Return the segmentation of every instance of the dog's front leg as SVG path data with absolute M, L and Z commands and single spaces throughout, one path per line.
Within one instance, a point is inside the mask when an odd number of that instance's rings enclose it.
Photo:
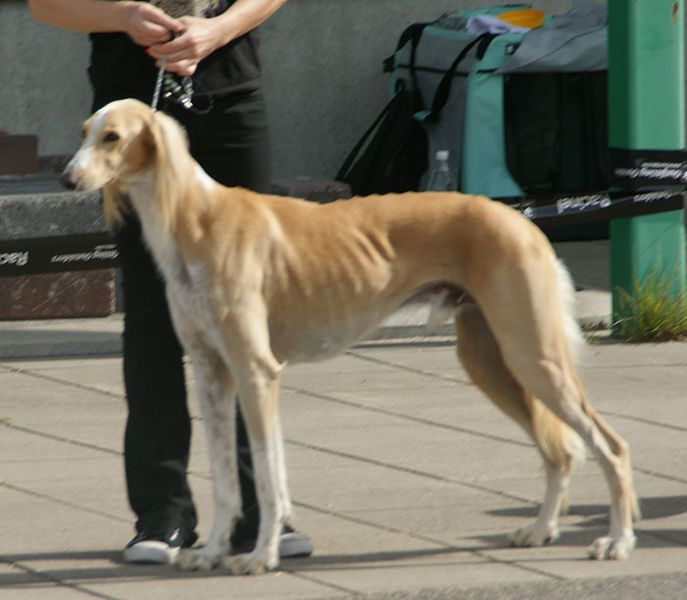
M 239 401 L 250 444 L 260 516 L 260 522 L 256 546 L 251 553 L 229 557 L 222 563 L 235 574 L 257 574 L 276 568 L 279 559 L 278 548 L 282 526 L 290 515 L 290 503 L 286 486 L 286 478 L 283 454 L 283 443 L 278 410 L 279 366 L 271 355 L 267 358 L 252 357 L 240 370 L 242 374 L 239 380 Z
M 206 433 L 208 444 L 214 495 L 215 511 L 213 524 L 207 544 L 200 548 L 181 551 L 177 565 L 184 570 L 208 570 L 220 565 L 229 552 L 229 537 L 234 523 L 240 515 L 241 508 L 237 470 L 236 443 L 236 396 L 233 378 L 216 351 L 196 341 L 186 346 L 191 359 L 196 380 L 196 388 Z

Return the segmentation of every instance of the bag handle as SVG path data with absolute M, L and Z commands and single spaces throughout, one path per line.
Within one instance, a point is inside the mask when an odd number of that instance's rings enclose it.
M 444 74 L 437 88 L 430 110 L 422 116 L 422 120 L 427 121 L 432 121 L 438 119 L 449 98 L 455 75 L 457 69 L 460 64 L 474 47 L 478 45 L 477 58 L 482 59 L 490 43 L 496 36 L 496 34 L 484 33 L 468 43 L 459 53 L 449 68 Z
M 342 181 L 346 173 L 350 168 L 360 151 L 364 146 L 369 138 L 390 111 L 396 100 L 399 92 L 391 99 L 372 124 L 361 137 L 349 154 L 340 169 L 335 178 L 337 180 Z
M 423 22 L 410 25 L 404 30 L 399 38 L 394 54 L 386 58 L 383 62 L 383 72 L 388 73 L 393 71 L 395 64 L 395 59 L 396 53 L 400 50 L 410 41 L 412 42 L 410 64 L 411 69 L 414 69 L 415 63 L 415 58 L 416 50 L 425 27 L 435 22 Z
M 399 80 L 396 86 L 395 94 L 378 116 L 361 137 L 347 157 L 336 176 L 337 180 L 341 181 L 370 137 L 391 110 L 397 104 L 399 94 L 405 90 L 404 82 Z M 409 66 L 416 100 L 422 107 L 422 101 L 420 97 L 416 79 L 415 66 L 417 49 L 424 29 L 434 22 L 423 22 L 409 25 L 402 33 L 399 38 L 395 52 L 397 52 L 409 42 L 412 42 Z M 393 71 L 396 53 L 384 60 L 384 73 Z

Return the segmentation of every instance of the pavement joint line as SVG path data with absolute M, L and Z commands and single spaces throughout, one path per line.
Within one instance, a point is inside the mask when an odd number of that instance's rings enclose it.
M 54 434 L 38 430 L 15 424 L 10 421 L 4 422 L 0 421 L 0 427 L 4 426 L 21 432 L 63 443 L 76 446 L 87 449 L 106 453 L 111 455 L 120 457 L 124 453 L 109 448 L 75 440 Z
M 0 487 L 1 487 L 36 498 L 52 502 L 60 505 L 66 507 L 89 513 L 98 516 L 120 523 L 125 523 L 129 524 L 130 520 L 109 513 L 71 502 L 67 501 L 55 496 L 6 482 L 7 481 L 0 481 Z
M 533 447 L 531 444 L 458 427 L 444 424 L 383 409 L 372 407 L 290 386 L 281 386 L 285 389 L 320 399 L 390 416 L 413 422 L 434 426 L 487 439 L 524 447 Z M 122 452 L 113 450 L 108 448 L 74 440 L 46 432 L 36 430 L 12 423 L 7 419 L 1 418 L 0 427 L 5 426 L 22 432 L 52 440 L 102 452 L 117 456 L 122 456 Z M 632 468 L 636 471 L 649 476 L 679 483 L 687 483 L 687 479 L 665 474 L 654 470 L 643 468 L 635 464 Z M 599 411 L 603 415 L 632 420 L 660 427 L 665 427 L 683 431 L 687 429 L 615 413 Z M 104 391 L 85 386 L 74 384 L 78 387 L 90 391 L 102 392 Z M 299 445 L 304 443 L 286 439 L 288 443 Z M 322 452 L 333 452 L 323 448 L 317 448 Z M 198 417 L 193 417 L 194 420 L 203 420 Z M 115 396 L 111 393 L 105 392 L 106 395 Z M 593 457 L 589 457 L 588 461 L 593 461 Z M 49 378 L 53 380 L 62 381 L 56 378 Z M 32 371 L 25 373 L 33 375 Z M 354 454 L 347 457 L 353 458 Z M 311 449 L 317 449 L 314 445 Z
M 433 426 L 490 440 L 528 448 L 534 448 L 533 444 L 499 436 L 489 434 L 455 426 L 443 424 L 435 421 L 431 421 L 385 409 L 369 406 L 298 388 L 284 385 L 284 389 L 319 399 L 369 411 L 427 425 Z M 633 463 L 633 470 L 646 475 L 679 483 L 687 483 L 687 479 L 665 474 L 657 471 L 643 468 Z M 600 414 L 622 418 L 621 415 L 599 411 Z M 598 463 L 593 456 L 587 456 L 586 461 L 592 463 Z M 288 439 L 287 442 L 298 445 L 300 442 Z M 650 422 L 646 424 L 661 426 L 655 422 Z M 633 417 L 627 417 L 630 421 Z M 320 451 L 327 451 L 325 448 Z
M 348 351 L 390 348 L 411 346 L 416 347 L 432 348 L 445 347 L 454 348 L 457 343 L 457 338 L 438 335 L 413 335 L 394 337 L 385 337 L 383 334 L 385 329 L 381 328 L 379 336 L 373 336 L 366 340 L 361 340 L 350 346 Z
M 631 370 L 635 370 L 639 368 L 657 368 L 668 369 L 677 368 L 681 370 L 685 368 L 685 363 L 665 363 L 663 362 L 659 365 L 642 363 L 638 362 L 636 363 L 628 364 L 606 365 L 593 365 L 587 364 L 582 366 L 584 369 L 592 371 L 608 371 Z M 630 345 L 629 343 L 619 342 L 615 342 L 608 345 Z M 646 343 L 634 344 L 632 345 L 652 345 L 651 341 Z M 672 342 L 660 342 L 668 344 Z M 654 343 L 655 345 L 660 343 Z
M 389 367 L 393 367 L 425 376 L 439 378 L 448 381 L 474 387 L 473 383 L 469 381 L 465 381 L 429 371 L 407 367 L 403 365 L 389 361 L 384 361 L 380 359 L 364 356 L 352 351 L 347 351 L 346 354 L 359 359 L 381 364 Z M 670 429 L 681 432 L 687 432 L 687 427 L 679 426 L 658 421 L 610 411 L 597 410 L 601 415 L 640 423 L 662 428 Z M 511 440 L 510 443 L 518 444 L 528 446 L 528 444 Z M 501 438 L 495 436 L 491 439 L 496 439 L 500 441 L 507 441 L 507 438 Z M 334 398 L 330 400 L 345 402 Z M 677 367 L 684 367 L 684 365 L 674 365 Z M 327 399 L 327 396 L 321 396 L 322 399 Z M 476 433 L 478 435 L 489 435 Z
M 391 527 L 342 513 L 325 509 L 295 500 L 294 504 L 307 509 L 348 521 L 366 525 L 381 530 L 404 535 L 419 540 L 429 542 L 451 551 L 468 552 L 488 561 L 502 564 L 532 573 L 563 581 L 567 579 L 537 568 L 514 561 L 499 559 L 488 554 L 489 550 L 482 550 L 456 546 L 441 540 Z M 127 519 L 116 517 L 107 513 L 65 501 L 53 496 L 0 481 L 0 485 L 12 490 L 32 496 L 55 502 L 61 505 L 81 510 L 119 522 L 129 523 Z M 538 504 L 532 501 L 492 490 L 483 486 L 477 486 L 446 478 L 440 478 L 448 482 L 477 487 L 483 491 L 532 504 Z M 297 572 L 286 569 L 291 575 L 295 575 L 349 594 L 354 592 L 302 574 Z M 657 533 L 647 530 L 639 529 L 644 535 L 685 545 L 682 541 L 669 535 Z M 393 468 L 426 476 L 428 474 L 392 465 L 387 465 Z M 210 481 L 211 476 L 191 471 L 188 473 Z M 376 464 L 385 464 L 351 455 L 347 455 L 357 459 Z M 110 599 L 113 597 L 94 594 L 96 597 Z M 86 593 L 91 593 L 76 586 L 72 586 L 77 590 Z M 61 581 L 44 577 L 53 582 L 65 583 Z M 326 451 L 326 449 L 312 447 L 317 450 Z M 575 511 L 571 510 L 569 515 L 576 515 Z M 438 476 L 430 476 L 436 479 Z
M 305 442 L 287 439 L 287 443 L 298 447 L 323 453 L 376 466 L 385 468 L 431 480 L 455 485 L 520 502 L 524 502 L 528 504 L 538 506 L 539 502 L 500 490 L 476 483 L 439 475 L 416 469 L 382 461 L 337 450 L 333 450 Z
M 449 479 L 389 463 L 378 462 L 367 458 L 328 449 L 288 438 L 284 440 L 290 444 L 325 453 L 337 455 L 345 458 L 367 462 L 388 468 L 400 470 L 422 476 L 468 486 L 478 485 L 458 480 Z M 117 451 L 104 447 L 29 428 L 9 422 L 5 420 L 0 420 L 0 427 L 5 426 L 26 433 L 55 441 L 105 453 L 113 456 L 122 457 L 122 451 Z M 316 396 L 317 398 L 365 409 L 415 421 L 412 417 L 373 407 L 368 407 L 347 401 L 329 397 L 289 387 L 293 391 Z M 665 474 L 654 470 L 643 468 L 635 464 L 632 469 L 645 475 L 679 483 L 687 483 L 687 479 Z M 450 426 L 443 426 L 450 430 L 454 430 L 497 441 L 528 447 L 534 447 L 526 443 L 463 429 Z M 504 496 L 521 501 L 532 501 L 516 496 L 509 496 L 503 492 L 484 487 L 482 491 Z M 419 420 L 420 422 L 431 425 L 442 426 L 441 424 L 429 421 Z M 593 458 L 589 456 L 588 461 L 593 462 Z M 203 420 L 195 416 L 193 420 Z
M 468 552 L 490 562 L 502 564 L 555 579 L 564 580 L 566 579 L 536 568 L 520 564 L 516 562 L 499 559 L 489 555 L 480 550 L 456 546 L 440 540 L 395 528 L 342 513 L 321 508 L 304 502 L 294 501 L 295 505 L 317 512 L 348 521 L 369 526 L 378 529 L 407 536 L 422 541 L 429 542 L 449 551 L 455 551 Z M 0 486 L 34 497 L 54 502 L 67 507 L 87 512 L 119 522 L 129 523 L 129 520 L 119 517 L 81 505 L 65 501 L 57 497 L 4 482 L 0 482 Z M 292 575 L 298 575 L 305 579 L 309 579 L 319 584 L 350 594 L 364 595 L 356 592 L 297 572 L 286 569 Z M 207 480 L 211 480 L 210 476 L 194 471 L 189 471 L 189 474 Z M 63 581 L 48 577 L 41 573 L 47 580 L 71 586 Z M 112 597 L 95 594 L 95 597 L 116 600 Z M 91 593 L 74 585 L 73 587 L 85 593 Z M 531 503 L 528 499 L 512 498 Z M 454 480 L 446 480 L 450 482 L 458 482 Z M 502 493 L 498 495 L 506 495 Z
M 632 470 L 650 476 L 674 482 L 683 484 L 687 484 L 687 479 L 675 476 L 669 475 L 664 474 L 650 469 L 646 469 L 633 464 Z
M 385 532 L 403 535 L 412 539 L 430 543 L 438 546 L 443 550 L 453 552 L 466 552 L 487 560 L 491 562 L 513 566 L 526 571 L 544 575 L 550 578 L 565 580 L 565 578 L 531 567 L 497 558 L 485 553 L 491 551 L 478 548 L 463 547 L 430 537 L 396 528 L 348 514 L 324 508 L 301 501 L 293 500 L 295 506 L 342 520 L 364 525 Z M 206 480 L 211 480 L 211 476 L 197 472 L 189 473 Z M 510 498 L 530 504 L 537 505 L 538 503 L 512 496 Z M 506 496 L 502 492 L 496 495 Z M 492 489 L 491 493 L 495 493 Z
M 1 368 L 13 373 L 57 383 L 92 392 L 121 400 L 125 396 L 113 392 L 90 386 L 20 368 L 7 365 L 0 365 Z M 359 359 L 384 365 L 390 367 L 412 372 L 421 375 L 473 387 L 471 382 L 429 371 L 408 367 L 395 363 L 361 355 L 355 352 L 346 352 L 346 354 Z M 598 411 L 602 415 L 682 432 L 687 432 L 687 427 L 678 426 L 649 419 L 608 411 Z M 402 414 L 357 404 L 352 402 L 349 404 L 361 408 L 429 424 L 451 428 L 442 424 L 408 416 Z M 337 402 L 346 403 L 346 401 L 335 398 L 329 397 L 286 385 L 281 385 L 282 389 L 287 389 L 310 395 L 318 398 Z M 526 443 L 481 433 L 474 431 L 475 435 L 488 437 L 497 440 L 524 446 L 530 446 Z M 456 427 L 455 430 L 468 433 L 472 431 Z
M 338 585 L 319 578 L 313 575 L 306 574 L 296 569 L 291 569 L 283 563 L 280 563 L 279 567 L 279 571 L 301 580 L 328 588 L 334 591 L 345 593 L 350 598 L 364 598 L 366 594 L 359 592 L 355 590 Z
M 430 543 L 440 547 L 442 551 L 451 552 L 466 552 L 493 563 L 503 564 L 529 572 L 545 576 L 551 579 L 562 581 L 566 578 L 532 567 L 520 564 L 515 561 L 506 561 L 487 554 L 490 550 L 457 546 L 441 540 L 396 528 L 341 512 L 334 511 L 313 505 L 306 502 L 295 500 L 291 500 L 295 506 L 332 517 L 337 519 L 364 525 L 382 531 L 403 535 L 412 539 Z M 188 471 L 191 475 L 211 482 L 211 476 L 197 471 Z M 538 504 L 532 501 L 515 497 L 515 499 L 531 504 Z M 291 570 L 284 569 L 291 573 Z
M 298 501 L 298 506 L 333 517 L 364 525 L 390 533 L 399 534 L 420 541 L 427 542 L 439 547 L 440 553 L 468 553 L 488 562 L 510 566 L 527 572 L 545 576 L 550 579 L 563 581 L 567 578 L 536 568 L 521 564 L 515 561 L 500 559 L 488 554 L 494 549 L 473 548 L 465 546 L 457 546 L 442 540 L 392 527 L 350 515 L 325 509 Z
M 455 377 L 404 365 L 364 355 L 352 350 L 347 350 L 343 354 L 360 360 L 370 362 L 388 367 L 397 369 L 435 379 L 447 381 L 469 387 L 475 387 L 471 381 Z
M 526 502 L 538 506 L 539 502 L 516 496 L 510 495 L 502 491 L 471 483 L 435 475 L 401 466 L 388 463 L 324 448 L 296 440 L 286 439 L 286 443 L 323 453 L 331 454 L 352 460 L 360 461 L 416 475 L 457 485 L 469 487 L 495 495 L 505 497 L 522 502 Z M 19 431 L 60 442 L 106 453 L 114 456 L 121 457 L 123 453 L 99 446 L 63 437 L 0 421 L 0 424 Z M 633 470 L 649 476 L 684 484 L 687 483 L 687 479 L 668 475 L 652 470 L 642 468 L 635 465 Z M 26 493 L 40 496 L 40 493 L 14 486 L 5 482 L 0 481 L 0 485 Z M 211 482 L 211 477 L 196 471 L 189 470 L 189 474 Z M 91 511 L 95 514 L 101 514 L 96 511 L 74 504 L 73 507 Z M 45 495 L 44 499 L 63 502 L 59 499 Z M 570 509 L 569 514 L 576 515 L 574 509 Z M 576 516 L 585 517 L 584 513 Z M 106 512 L 103 516 L 109 516 Z
M 608 411 L 596 411 L 605 416 L 609 416 L 615 418 L 636 422 L 661 428 L 670 429 L 683 433 L 687 432 L 687 427 L 680 426 L 661 422 L 650 419 Z
M 121 600 L 120 598 L 113 596 L 103 594 L 83 588 L 77 584 L 66 581 L 59 578 L 50 576 L 48 573 L 38 570 L 32 568 L 22 562 L 16 562 L 8 561 L 0 555 L 0 562 L 22 571 L 27 574 L 31 575 L 45 582 L 52 583 L 59 587 L 64 587 L 92 597 L 104 600 Z
M 386 409 L 366 405 L 324 394 L 317 393 L 287 385 L 282 385 L 283 389 L 321 400 L 361 409 L 366 411 L 394 417 L 411 422 L 432 426 L 452 431 L 486 439 L 492 441 L 496 441 L 528 448 L 534 448 L 533 444 L 513 439 L 447 424 Z
M 68 380 L 48 375 L 27 369 L 5 365 L 2 366 L 12 373 L 43 380 L 53 383 L 57 383 L 78 389 L 95 393 L 101 395 L 121 400 L 125 397 L 121 394 L 107 391 L 96 387 L 78 383 Z
M 302 442 L 286 439 L 288 443 L 301 447 L 358 461 L 380 466 L 430 479 L 478 490 L 489 494 L 506 498 L 539 507 L 541 503 L 522 497 L 475 483 L 445 477 L 397 465 L 334 450 L 331 450 Z M 647 470 L 635 468 L 633 469 L 645 474 L 676 481 L 682 483 L 687 483 L 687 481 Z M 574 507 L 570 507 L 565 515 L 579 517 L 585 519 L 589 517 L 582 511 L 576 511 Z M 355 520 L 351 517 L 330 511 L 322 511 L 326 514 L 339 515 L 344 519 Z M 413 536 L 421 539 L 437 543 L 435 539 Z M 293 502 L 301 506 L 312 507 L 301 502 Z M 368 525 L 372 523 L 360 520 Z M 393 529 L 387 529 L 391 531 L 398 531 Z M 410 535 L 406 532 L 401 532 Z

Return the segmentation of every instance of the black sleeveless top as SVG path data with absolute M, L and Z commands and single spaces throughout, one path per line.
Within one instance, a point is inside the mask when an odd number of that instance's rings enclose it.
M 94 33 L 90 35 L 92 49 L 89 70 L 89 78 L 96 94 L 103 94 L 114 97 L 133 97 L 141 99 L 152 97 L 157 71 L 154 60 L 146 54 L 145 48 L 137 45 L 125 33 Z M 252 31 L 216 51 L 201 61 L 193 77 L 195 95 L 202 96 L 254 91 L 260 87 L 260 63 L 258 53 L 258 43 L 256 31 Z M 215 11 L 215 15 L 223 13 L 235 0 L 223 0 Z

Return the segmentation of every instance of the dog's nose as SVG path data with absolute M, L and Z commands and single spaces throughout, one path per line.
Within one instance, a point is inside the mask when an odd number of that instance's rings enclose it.
M 65 171 L 62 175 L 60 179 L 62 186 L 68 190 L 75 190 L 77 186 L 71 175 L 70 171 Z

